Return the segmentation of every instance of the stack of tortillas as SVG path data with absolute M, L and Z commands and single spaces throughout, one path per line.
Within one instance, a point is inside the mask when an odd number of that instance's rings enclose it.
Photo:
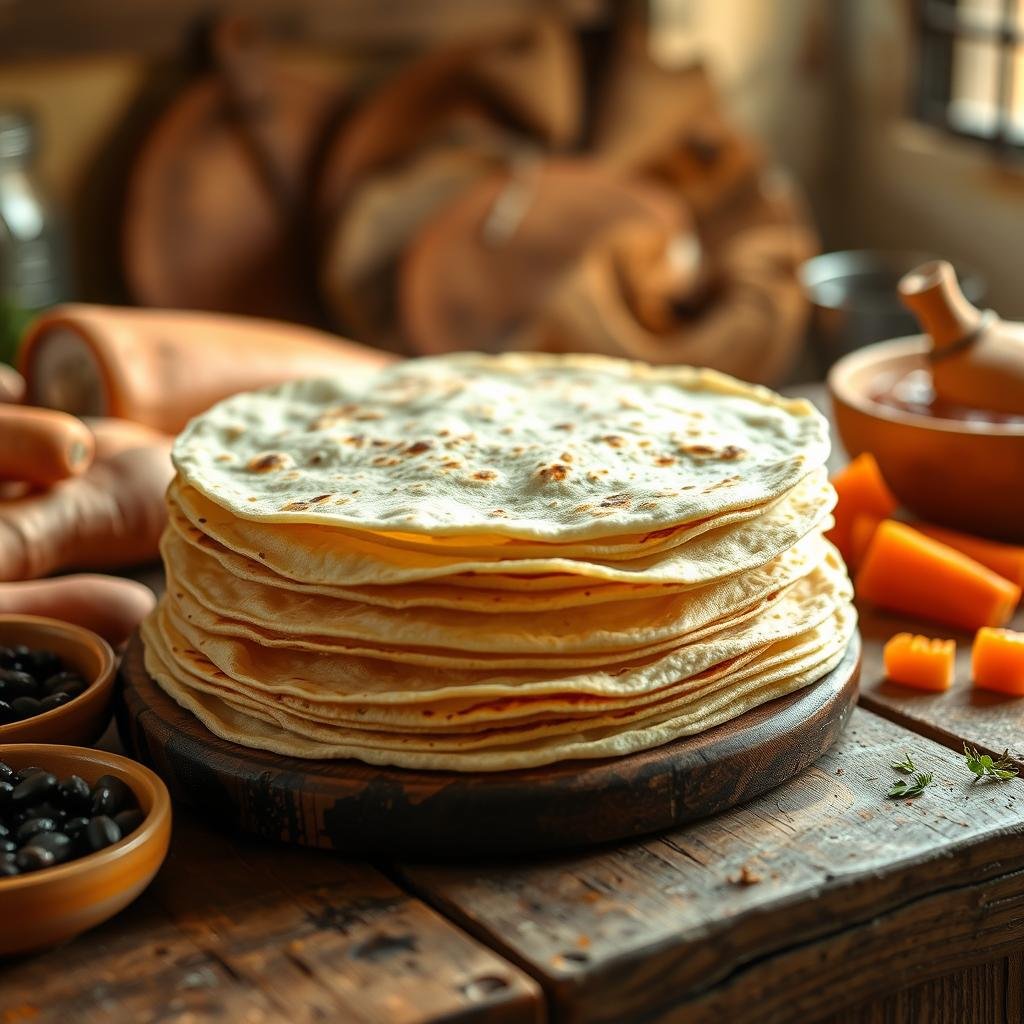
M 419 769 L 495 771 L 631 753 L 703 731 L 821 678 L 840 661 L 856 624 L 844 564 L 822 535 L 836 497 L 825 477 L 828 425 L 811 406 L 701 369 L 661 368 L 596 357 L 462 355 L 398 363 L 378 373 L 285 385 L 228 399 L 193 421 L 178 439 L 164 552 L 168 589 L 144 630 L 147 668 L 163 689 L 221 738 L 297 757 L 342 758 Z

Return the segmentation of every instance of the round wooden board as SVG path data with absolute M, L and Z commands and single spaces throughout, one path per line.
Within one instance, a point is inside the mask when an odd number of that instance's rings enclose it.
M 814 685 L 761 706 L 705 733 L 623 758 L 567 762 L 536 769 L 474 775 L 372 767 L 358 762 L 293 759 L 223 741 L 163 693 L 145 672 L 139 636 L 132 639 L 123 662 L 117 707 L 118 724 L 124 746 L 162 775 L 174 796 L 196 806 L 220 825 L 278 840 L 360 854 L 383 853 L 424 858 L 492 857 L 590 845 L 655 832 L 732 807 L 786 781 L 818 758 L 838 737 L 856 700 L 862 647 L 856 634 L 838 667 Z

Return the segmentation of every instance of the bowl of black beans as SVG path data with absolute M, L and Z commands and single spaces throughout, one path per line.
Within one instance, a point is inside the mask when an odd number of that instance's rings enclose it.
M 34 616 L 0 615 L 0 742 L 38 742 L 90 744 L 97 740 L 111 720 L 116 657 L 108 643 L 91 631 L 65 622 Z
M 86 748 L 44 744 L 0 744 L 0 904 L 6 920 L 19 922 L 15 928 L 0 927 L 0 957 L 30 952 L 62 942 L 109 918 L 133 901 L 151 881 L 167 854 L 171 821 L 171 802 L 165 786 L 150 769 L 119 755 Z

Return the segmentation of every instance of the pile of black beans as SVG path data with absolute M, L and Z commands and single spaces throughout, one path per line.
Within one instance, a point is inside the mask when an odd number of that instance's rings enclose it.
M 48 867 L 104 849 L 137 829 L 145 817 L 131 788 L 119 778 L 108 774 L 101 777 L 91 786 L 78 775 L 61 778 L 43 768 L 31 767 L 17 770 L 0 761 L 0 879 Z
M 42 649 L 32 649 L 21 645 L 13 647 L 0 646 L 0 725 L 24 720 L 57 708 L 83 693 L 88 685 L 80 674 L 68 668 L 54 652 Z

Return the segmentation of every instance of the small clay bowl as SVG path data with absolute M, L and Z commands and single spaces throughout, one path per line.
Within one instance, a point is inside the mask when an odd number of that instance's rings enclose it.
M 81 627 L 53 619 L 35 616 L 6 614 L 0 616 L 0 646 L 24 645 L 53 651 L 71 668 L 78 672 L 88 685 L 84 692 L 64 705 L 26 720 L 0 726 L 0 743 L 41 743 L 92 744 L 101 736 L 110 721 L 115 676 L 116 660 L 110 645 L 95 633 Z
M 1024 543 L 1024 424 L 973 422 L 927 416 L 883 405 L 869 396 L 913 369 L 925 367 L 929 342 L 921 335 L 887 341 L 857 350 L 836 363 L 827 377 L 838 434 L 851 458 L 867 451 L 874 455 L 885 479 L 902 504 L 923 519 L 974 534 L 996 538 L 1015 543 Z
M 118 777 L 132 789 L 145 816 L 141 826 L 117 843 L 96 853 L 49 868 L 0 880 L 0 906 L 4 920 L 14 926 L 0 928 L 0 957 L 39 951 L 71 938 L 103 922 L 131 903 L 148 885 L 166 857 L 171 829 L 171 802 L 165 785 L 151 770 L 122 756 L 92 749 L 47 744 L 0 744 L 0 759 L 16 769 L 36 764 L 63 778 L 75 773 L 91 784 L 107 773 Z

